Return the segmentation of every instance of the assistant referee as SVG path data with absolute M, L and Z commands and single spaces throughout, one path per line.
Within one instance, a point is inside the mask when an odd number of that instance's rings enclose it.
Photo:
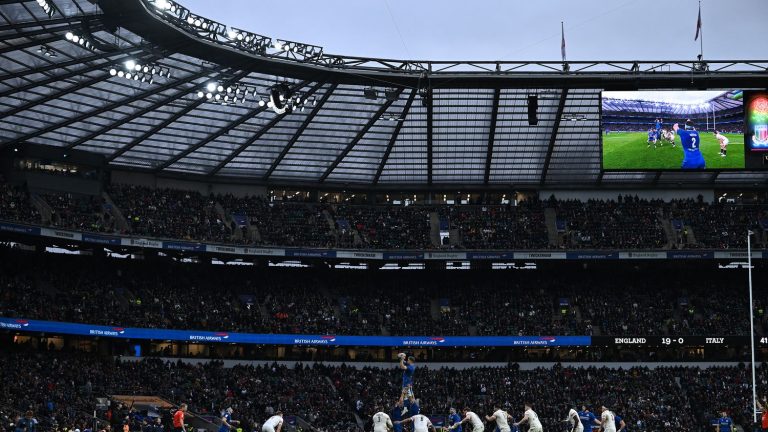
M 173 419 L 173 428 L 174 432 L 184 432 L 186 426 L 184 422 L 185 414 L 188 407 L 184 402 L 174 414 Z

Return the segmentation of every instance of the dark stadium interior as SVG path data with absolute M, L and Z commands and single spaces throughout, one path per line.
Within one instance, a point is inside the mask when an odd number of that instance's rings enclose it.
M 262 35 L 205 17 L 174 0 L 0 0 L 0 432 L 426 432 L 415 425 L 374 425 L 378 409 L 397 420 L 425 414 L 437 432 L 453 431 L 449 410 L 470 407 L 488 432 L 723 432 L 768 431 L 768 215 L 768 156 L 747 144 L 768 137 L 767 60 L 698 59 L 566 61 L 565 30 L 561 21 L 562 61 L 461 61 L 384 59 L 330 53 L 321 46 Z M 691 119 L 719 150 L 715 128 L 744 146 L 744 164 L 701 171 L 604 167 L 607 137 L 649 133 L 659 117 L 666 127 Z M 703 103 L 654 102 L 610 93 L 707 91 L 713 94 Z M 543 425 L 482 421 L 499 406 L 518 422 L 529 402 Z M 624 418 L 625 429 L 564 420 L 571 407 L 589 422 L 584 406 L 603 419 Z M 622 146 L 613 155 L 627 162 Z M 481 432 L 477 423 L 461 432 Z

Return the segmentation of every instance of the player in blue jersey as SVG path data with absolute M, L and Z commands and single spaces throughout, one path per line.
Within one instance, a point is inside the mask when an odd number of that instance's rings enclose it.
M 458 424 L 458 426 L 454 429 L 452 429 L 456 432 L 463 432 L 461 422 L 462 418 L 461 417 L 457 412 L 455 408 L 451 407 L 449 412 L 448 423 L 449 427 L 455 425 L 453 424 Z
M 715 428 L 716 432 L 733 432 L 733 420 L 728 416 L 726 411 L 723 411 L 721 418 L 718 419 Z
M 594 426 L 599 426 L 601 423 L 593 413 L 584 405 L 583 405 L 581 410 L 578 414 L 584 428 L 585 432 L 590 432 Z
M 649 129 L 648 132 L 647 144 L 649 149 L 650 148 L 651 144 L 653 144 L 655 150 L 656 146 L 657 140 L 655 131 L 653 129 Z
M 408 411 L 408 415 L 410 416 L 414 416 L 420 414 L 420 409 L 419 400 L 415 399 L 412 395 L 408 400 L 409 404 L 407 405 Z
M 400 399 L 401 404 L 405 398 L 413 398 L 413 385 L 415 370 L 415 357 L 413 356 L 406 357 L 406 353 L 400 353 L 398 356 L 400 360 L 399 364 L 399 368 L 403 371 L 402 376 L 402 390 Z
M 234 425 L 239 423 L 238 421 L 234 421 L 231 417 L 233 410 L 231 406 L 222 412 L 221 421 L 221 425 L 218 432 L 229 432 L 233 429 Z
M 656 139 L 659 140 L 661 139 L 661 130 L 663 126 L 663 119 L 656 119 L 654 125 L 656 135 Z
M 619 432 L 626 432 L 626 424 L 622 417 L 620 415 L 616 414 L 615 413 L 614 422 L 615 420 L 616 431 Z
M 681 167 L 683 169 L 693 170 L 706 169 L 706 164 L 704 158 L 700 150 L 700 138 L 693 122 L 689 118 L 685 124 L 684 129 L 681 129 L 677 123 L 674 124 L 673 129 L 677 135 L 679 135 L 681 139 L 681 145 L 684 157 Z
M 391 419 L 393 424 L 393 428 L 394 432 L 403 432 L 403 425 L 398 422 L 402 420 L 403 407 L 403 403 L 400 399 L 396 404 L 392 411 Z

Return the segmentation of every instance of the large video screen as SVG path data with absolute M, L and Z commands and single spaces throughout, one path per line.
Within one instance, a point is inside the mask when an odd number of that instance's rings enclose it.
M 602 96 L 603 170 L 706 170 L 745 169 L 744 123 L 744 95 L 741 90 L 697 91 L 603 91 Z

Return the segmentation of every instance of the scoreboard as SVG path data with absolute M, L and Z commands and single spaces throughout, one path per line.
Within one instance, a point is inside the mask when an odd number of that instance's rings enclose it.
M 717 346 L 747 346 L 750 342 L 749 336 L 653 336 L 631 337 L 599 336 L 592 336 L 591 346 L 598 346 L 684 346 L 696 347 Z M 768 337 L 755 337 L 755 344 L 758 346 L 764 346 L 768 347 Z

